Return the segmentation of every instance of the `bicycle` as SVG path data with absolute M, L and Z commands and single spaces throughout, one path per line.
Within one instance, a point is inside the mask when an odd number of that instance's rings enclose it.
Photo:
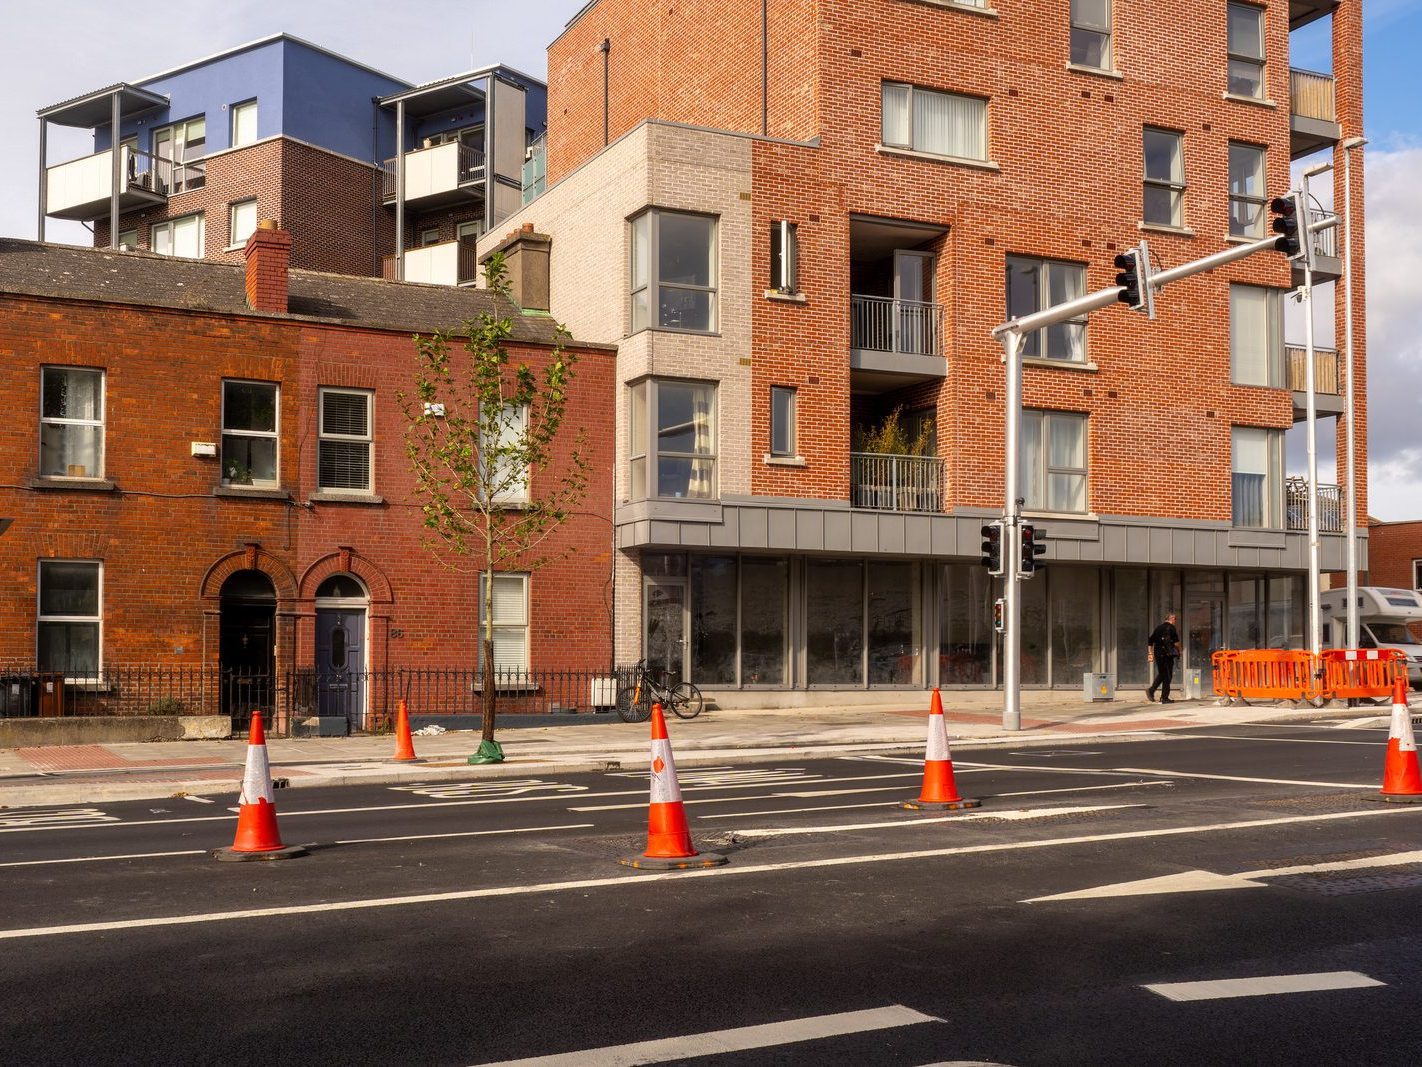
M 644 722 L 651 718 L 652 703 L 658 703 L 682 719 L 693 719 L 703 710 L 704 700 L 700 691 L 695 685 L 684 681 L 670 686 L 665 678 L 666 672 L 648 668 L 645 660 L 640 660 L 634 667 L 634 681 L 618 690 L 616 707 L 621 720 L 631 723 Z

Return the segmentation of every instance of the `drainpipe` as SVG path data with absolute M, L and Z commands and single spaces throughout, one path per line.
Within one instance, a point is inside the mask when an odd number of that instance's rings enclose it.
M 111 97 L 111 148 L 110 239 L 109 246 L 113 250 L 118 248 L 120 201 L 120 184 L 122 173 L 120 154 L 120 90 L 115 90 Z
M 610 109 L 609 92 L 609 78 L 610 38 L 605 38 L 598 47 L 603 57 L 603 124 L 604 146 L 608 145 L 610 137 L 610 130 L 609 113 Z

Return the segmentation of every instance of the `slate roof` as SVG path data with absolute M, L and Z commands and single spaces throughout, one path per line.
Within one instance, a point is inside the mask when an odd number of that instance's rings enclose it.
M 289 314 L 283 315 L 254 311 L 246 303 L 244 265 L 162 256 L 146 252 L 121 252 L 0 237 L 0 294 L 14 294 L 318 322 L 425 333 L 457 327 L 487 310 L 511 319 L 514 341 L 549 344 L 554 340 L 555 324 L 547 315 L 525 314 L 507 298 L 486 290 L 400 282 L 292 269 L 289 274 Z

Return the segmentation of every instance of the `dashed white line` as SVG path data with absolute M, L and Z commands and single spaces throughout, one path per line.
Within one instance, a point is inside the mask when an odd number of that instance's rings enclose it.
M 1127 768 L 1118 768 L 1121 772 L 1147 775 L 1241 782 L 1246 783 L 1320 787 L 1321 788 L 1377 790 L 1378 782 L 1364 783 L 1329 782 L 1310 780 L 1297 780 L 1225 775 L 1155 769 Z
M 1259 996 L 1385 986 L 1382 982 L 1355 971 L 1341 971 L 1191 982 L 1150 984 L 1142 987 L 1168 999 L 1177 1002 Z
M 1137 805 L 1107 805 L 1079 807 L 1024 809 L 983 812 L 979 811 L 928 818 L 901 819 L 896 821 L 825 826 L 738 830 L 733 832 L 739 838 L 759 838 L 893 828 L 907 828 L 951 822 L 962 822 L 982 820 L 1025 821 L 1069 814 L 1079 814 L 1141 806 Z

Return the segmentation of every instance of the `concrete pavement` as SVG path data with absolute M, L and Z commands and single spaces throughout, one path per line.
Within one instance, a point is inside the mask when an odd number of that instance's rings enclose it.
M 649 727 L 599 715 L 597 722 L 499 729 L 507 759 L 500 765 L 468 766 L 464 760 L 478 745 L 478 734 L 464 730 L 414 738 L 420 764 L 388 763 L 394 747 L 391 735 L 293 739 L 267 738 L 273 776 L 288 787 L 427 782 L 517 777 L 641 766 L 647 761 Z M 245 740 L 55 746 L 0 750 L 0 807 L 45 806 L 190 795 L 236 794 L 246 754 Z M 1300 709 L 1290 705 L 1223 706 L 1214 700 L 1178 701 L 1166 707 L 1131 695 L 1109 703 L 1087 703 L 1061 692 L 1024 692 L 1022 703 L 1023 731 L 1009 733 L 1001 728 L 1001 692 L 945 692 L 945 714 L 953 748 L 1061 743 L 1069 739 L 1126 740 L 1171 729 L 1296 718 L 1387 716 L 1388 708 Z M 706 766 L 880 749 L 922 748 L 926 735 L 927 695 L 905 694 L 904 704 L 815 708 L 707 711 L 692 721 L 671 720 L 668 725 L 679 767 Z

